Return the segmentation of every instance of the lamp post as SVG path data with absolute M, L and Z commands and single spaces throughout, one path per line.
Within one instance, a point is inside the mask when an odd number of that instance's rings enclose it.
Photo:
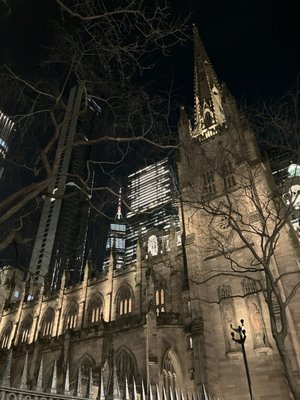
M 243 357 L 246 373 L 249 391 L 250 399 L 254 400 L 254 396 L 253 394 L 251 380 L 249 368 L 246 354 L 245 345 L 244 345 L 246 338 L 246 331 L 244 325 L 244 320 L 242 319 L 240 320 L 241 324 L 237 328 L 233 328 L 232 324 L 230 326 L 233 331 L 232 333 L 231 331 L 232 340 L 241 345 Z M 235 332 L 238 333 L 238 338 L 235 338 Z

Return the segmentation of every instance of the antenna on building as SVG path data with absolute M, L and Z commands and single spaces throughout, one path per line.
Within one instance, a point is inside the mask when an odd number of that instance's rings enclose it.
M 122 212 L 122 188 L 119 188 L 118 202 L 117 213 L 115 218 L 118 220 L 119 220 L 123 219 Z

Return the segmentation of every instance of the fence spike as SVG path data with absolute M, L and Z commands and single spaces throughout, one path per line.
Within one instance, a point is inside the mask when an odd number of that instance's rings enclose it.
M 130 400 L 129 390 L 127 376 L 125 376 L 125 400 Z
M 93 399 L 93 379 L 92 368 L 90 368 L 89 374 L 89 378 L 87 390 L 86 397 L 89 399 Z
M 82 393 L 81 375 L 81 365 L 78 370 L 77 389 L 76 387 L 76 396 L 81 397 L 83 396 Z
M 134 376 L 133 377 L 133 400 L 137 400 L 137 391 L 136 384 Z

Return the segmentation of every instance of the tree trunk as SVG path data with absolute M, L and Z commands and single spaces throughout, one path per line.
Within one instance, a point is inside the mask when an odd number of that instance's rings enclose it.
M 287 381 L 294 398 L 294 400 L 300 400 L 300 385 L 297 379 L 298 378 L 294 376 L 291 363 L 289 356 L 286 351 L 285 346 L 285 338 L 287 338 L 283 335 L 273 334 L 274 339 L 282 362 Z

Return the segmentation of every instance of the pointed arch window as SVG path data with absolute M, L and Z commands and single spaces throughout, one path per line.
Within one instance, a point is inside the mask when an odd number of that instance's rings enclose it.
M 204 127 L 207 128 L 211 127 L 213 123 L 212 118 L 211 112 L 210 111 L 206 111 L 204 117 Z
M 42 337 L 49 337 L 52 335 L 54 320 L 54 310 L 51 308 L 49 308 L 45 313 L 43 319 L 41 328 L 40 332 Z
M 27 316 L 23 321 L 21 327 L 20 335 L 19 339 L 20 343 L 26 343 L 28 342 L 29 334 L 31 329 L 32 323 L 32 318 L 31 316 Z
M 70 305 L 68 309 L 66 314 L 65 321 L 65 330 L 69 329 L 73 329 L 76 328 L 77 324 L 78 314 L 78 308 L 76 304 L 75 303 Z
M 151 235 L 148 240 L 148 253 L 149 253 L 153 256 L 159 255 L 158 254 L 159 248 L 158 243 L 158 239 L 156 235 Z
M 238 346 L 232 339 L 231 335 L 231 331 L 228 327 L 236 325 L 236 317 L 234 299 L 233 301 L 231 286 L 229 285 L 222 285 L 217 288 L 217 290 L 219 301 L 219 306 L 223 328 L 224 337 L 226 354 L 233 352 L 239 351 Z
M 157 285 L 155 288 L 155 301 L 156 313 L 158 317 L 160 314 L 165 312 L 165 290 L 163 286 L 161 285 Z
M 3 330 L 1 337 L 1 348 L 4 349 L 8 348 L 11 335 L 12 331 L 12 323 L 10 322 L 9 321 Z
M 166 352 L 163 358 L 162 369 L 162 373 L 164 381 L 164 385 L 166 389 L 168 397 L 170 392 L 174 393 L 175 389 L 182 385 L 182 372 L 180 364 L 177 356 L 174 350 L 170 349 L 166 351 Z
M 214 171 L 210 170 L 208 170 L 203 173 L 203 194 L 206 195 L 210 195 L 216 193 L 216 191 Z
M 133 305 L 133 297 L 131 292 L 129 288 L 126 287 L 121 289 L 118 298 L 118 314 L 120 317 L 132 313 Z
M 232 187 L 236 185 L 235 176 L 234 178 L 232 161 L 228 158 L 227 158 L 224 163 L 223 166 L 223 172 L 225 188 L 227 189 Z
M 93 371 L 95 368 L 95 364 L 94 360 L 89 357 L 87 357 L 83 359 L 80 365 L 81 373 L 81 380 L 83 392 L 86 392 L 87 387 L 89 383 L 91 369 Z
M 136 376 L 135 373 L 135 362 L 134 358 L 129 352 L 124 349 L 122 349 L 118 354 L 117 352 L 116 360 L 116 364 L 119 381 L 121 383 L 125 383 L 125 378 L 130 379 L 134 376 Z
M 93 325 L 94 324 L 100 323 L 103 310 L 103 304 L 102 299 L 100 295 L 95 295 L 90 302 L 89 307 L 89 323 Z

